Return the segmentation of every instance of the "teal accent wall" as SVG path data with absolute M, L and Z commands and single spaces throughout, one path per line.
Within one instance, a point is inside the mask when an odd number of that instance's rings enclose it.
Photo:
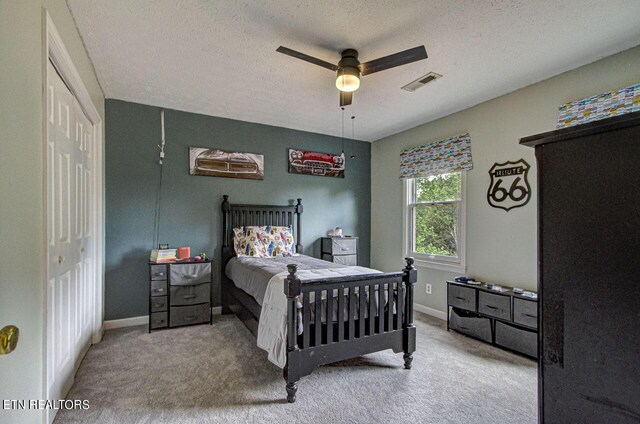
M 173 247 L 190 246 L 193 255 L 203 250 L 214 258 L 214 307 L 220 304 L 220 258 L 222 218 L 220 208 L 223 194 L 229 194 L 231 203 L 286 204 L 301 196 L 304 206 L 302 240 L 305 255 L 320 257 L 320 238 L 337 225 L 342 226 L 345 233 L 359 236 L 359 264 L 365 266 L 370 264 L 371 165 L 371 146 L 368 142 L 345 140 L 346 163 L 345 179 L 288 174 L 288 147 L 338 154 L 342 147 L 341 138 L 271 126 L 172 110 L 165 110 L 166 157 L 164 163 L 160 216 L 160 242 L 167 242 Z M 161 108 L 109 99 L 105 101 L 105 173 L 106 183 L 105 319 L 109 320 L 148 315 L 148 257 L 153 245 L 156 196 L 160 172 L 158 156 L 161 137 L 160 122 Z M 189 175 L 188 155 L 190 146 L 215 148 L 264 154 L 265 176 L 263 181 Z M 353 152 L 357 159 L 349 158 Z

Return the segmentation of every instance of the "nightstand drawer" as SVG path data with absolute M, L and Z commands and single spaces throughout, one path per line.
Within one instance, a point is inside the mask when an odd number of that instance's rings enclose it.
M 331 252 L 327 252 L 336 255 L 340 255 L 355 254 L 357 251 L 357 240 L 350 238 L 331 238 Z
M 533 301 L 526 300 L 518 298 L 514 298 L 513 303 L 513 314 L 514 312 L 513 321 L 516 323 L 524 325 L 533 328 L 537 328 L 538 316 L 537 310 L 538 306 L 537 302 Z
M 150 329 L 164 328 L 168 326 L 167 312 L 159 312 L 155 313 L 151 313 L 150 318 Z
M 151 298 L 150 306 L 151 312 L 158 312 L 167 311 L 168 303 L 167 298 L 168 300 L 167 296 L 154 296 L 156 297 L 151 297 Z
M 167 282 L 168 281 L 165 280 L 161 281 L 151 281 L 151 296 L 166 296 L 167 294 Z
M 153 280 L 167 280 L 167 265 L 163 264 L 159 264 L 161 265 L 151 265 L 150 268 L 150 279 Z
M 506 295 L 493 294 L 482 291 L 480 291 L 478 301 L 478 312 L 490 316 L 501 319 L 507 320 L 511 320 L 511 297 Z
M 185 286 L 170 286 L 170 292 L 171 306 L 190 305 L 201 303 L 208 303 L 210 300 L 210 283 L 204 283 L 204 284 Z
M 351 266 L 357 266 L 357 254 L 345 255 L 337 255 L 323 254 L 321 259 L 331 262 Z
M 192 264 L 170 264 L 170 285 L 191 285 L 203 283 L 211 281 L 211 263 L 197 263 Z
M 200 323 L 209 322 L 211 318 L 211 309 L 208 303 L 207 304 L 188 306 L 170 306 L 170 327 Z
M 448 303 L 450 306 L 457 307 L 463 309 L 472 311 L 476 311 L 476 289 L 469 287 L 463 287 L 451 284 L 449 284 L 448 291 Z

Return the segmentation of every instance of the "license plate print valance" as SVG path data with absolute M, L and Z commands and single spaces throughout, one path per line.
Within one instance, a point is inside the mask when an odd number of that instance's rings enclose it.
M 402 150 L 400 157 L 400 178 L 409 178 L 426 177 L 445 173 L 456 172 L 471 170 L 473 167 L 471 151 L 471 141 L 469 133 L 453 137 L 412 148 Z

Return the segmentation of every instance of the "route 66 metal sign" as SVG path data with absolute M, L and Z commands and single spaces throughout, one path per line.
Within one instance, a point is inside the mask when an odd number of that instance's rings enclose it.
M 523 159 L 514 162 L 510 161 L 502 163 L 495 163 L 489 171 L 491 181 L 487 193 L 488 204 L 493 207 L 503 209 L 506 211 L 526 205 L 529 201 L 531 197 L 531 188 L 528 181 L 528 174 L 531 166 Z

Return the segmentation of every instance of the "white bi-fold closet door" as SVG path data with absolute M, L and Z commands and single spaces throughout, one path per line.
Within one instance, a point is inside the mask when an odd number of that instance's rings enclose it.
M 47 328 L 46 379 L 48 399 L 63 399 L 72 383 L 76 368 L 92 342 L 94 310 L 96 304 L 95 253 L 91 205 L 94 205 L 92 155 L 96 153 L 93 126 L 53 65 L 49 61 L 47 76 L 47 170 L 47 237 L 48 253 L 47 276 Z

